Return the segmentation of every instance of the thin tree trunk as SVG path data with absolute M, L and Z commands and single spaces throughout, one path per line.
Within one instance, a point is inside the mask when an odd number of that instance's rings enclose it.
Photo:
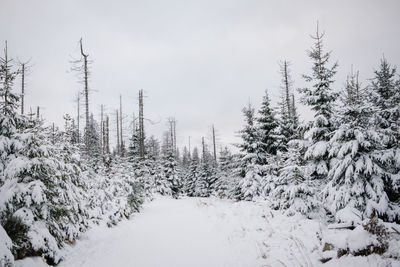
M 213 150 L 214 158 L 215 162 L 217 162 L 216 147 L 215 131 L 214 125 L 212 125 L 212 130 L 213 146 Z
M 120 142 L 119 127 L 119 113 L 117 108 L 116 112 L 116 116 L 117 130 L 117 154 L 120 155 Z

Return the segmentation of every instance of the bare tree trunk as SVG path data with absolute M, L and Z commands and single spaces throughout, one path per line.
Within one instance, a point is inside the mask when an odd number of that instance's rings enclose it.
M 143 161 L 145 152 L 144 141 L 145 137 L 144 130 L 144 116 L 143 105 L 144 107 L 143 100 L 143 89 L 139 90 L 139 151 L 140 157 Z
M 188 145 L 189 149 L 188 156 L 189 154 L 189 159 L 191 159 L 191 136 L 189 136 L 188 140 L 189 138 L 189 144 Z
M 110 153 L 109 138 L 109 118 L 107 115 L 106 120 L 106 134 L 105 132 L 106 138 L 106 154 L 109 155 Z
M 212 133 L 213 145 L 213 149 L 214 159 L 216 163 L 217 161 L 216 146 L 215 131 L 214 125 L 212 125 Z
M 21 64 L 22 68 L 22 76 L 21 93 L 21 113 L 23 116 L 24 112 L 24 102 L 25 86 L 25 63 L 23 63 Z
M 101 108 L 100 129 L 100 141 L 101 153 L 101 157 L 103 160 L 104 162 L 104 129 L 103 112 L 103 104 L 101 104 Z
M 85 126 L 85 131 L 89 131 L 89 97 L 88 78 L 89 74 L 88 65 L 88 57 L 89 55 L 84 53 L 83 48 L 82 41 L 82 37 L 80 40 L 80 50 L 84 60 L 83 70 L 84 72 L 84 84 L 85 104 L 85 117 L 86 121 Z M 87 135 L 86 133 L 85 138 L 86 151 L 88 151 L 89 147 L 88 133 Z
M 120 117 L 119 115 L 120 123 L 120 143 L 121 149 L 120 147 L 121 155 L 122 156 L 124 156 L 124 149 L 123 132 L 122 115 L 122 97 L 120 94 Z
M 41 107 L 37 106 L 37 112 L 36 114 L 37 118 L 38 123 L 40 119 L 40 108 Z M 54 128 L 54 124 L 53 122 L 53 126 Z
M 202 137 L 202 160 L 204 164 L 205 160 L 205 154 L 206 150 L 205 152 L 205 146 L 204 137 Z
M 77 101 L 77 143 L 80 144 L 80 94 L 78 93 L 76 101 Z
M 117 108 L 116 112 L 116 116 L 117 130 L 117 155 L 120 155 L 120 142 L 119 127 L 119 113 Z
M 55 126 L 53 122 L 52 125 L 52 144 L 55 144 Z

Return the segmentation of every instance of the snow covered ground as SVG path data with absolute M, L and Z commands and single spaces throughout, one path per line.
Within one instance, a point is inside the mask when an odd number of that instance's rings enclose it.
M 101 226 L 95 227 L 87 232 L 76 244 L 66 249 L 65 260 L 58 266 L 67 267 L 137 266 L 142 267 L 181 267 L 185 266 L 204 267 L 241 266 L 245 267 L 262 266 L 388 266 L 389 262 L 384 260 L 379 256 L 360 257 L 346 256 L 322 264 L 319 260 L 322 254 L 321 243 L 328 229 L 315 220 L 309 220 L 299 216 L 287 217 L 276 211 L 271 211 L 264 202 L 236 202 L 211 198 L 182 198 L 178 200 L 160 197 L 144 205 L 142 212 L 112 228 Z M 47 266 L 38 258 L 31 258 L 17 262 L 17 266 Z M 400 266 L 393 261 L 391 266 Z

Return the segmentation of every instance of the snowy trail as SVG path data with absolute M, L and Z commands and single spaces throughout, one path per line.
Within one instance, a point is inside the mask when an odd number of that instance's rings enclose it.
M 116 266 L 138 266 L 142 267 L 159 266 L 173 267 L 188 266 L 260 266 L 255 263 L 257 252 L 257 248 L 250 242 L 232 245 L 228 231 L 221 231 L 221 226 L 199 206 L 208 204 L 199 199 L 191 199 L 187 198 L 176 200 L 165 198 L 159 198 L 145 205 L 142 212 L 136 215 L 130 220 L 122 222 L 114 228 L 98 228 L 90 231 L 70 249 L 60 267 L 74 267 L 83 266 L 87 267 Z

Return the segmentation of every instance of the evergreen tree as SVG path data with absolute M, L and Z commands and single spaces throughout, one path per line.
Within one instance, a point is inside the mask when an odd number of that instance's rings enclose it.
M 242 178 L 237 186 L 235 194 L 235 198 L 239 200 L 251 200 L 260 195 L 261 193 L 261 187 L 260 183 L 262 171 L 262 167 L 260 164 L 265 159 L 265 155 L 261 148 L 262 144 L 260 140 L 260 135 L 258 129 L 255 124 L 254 109 L 250 104 L 242 110 L 245 117 L 246 125 L 240 132 L 241 136 L 243 142 L 238 146 L 240 150 L 241 154 L 239 173 Z
M 198 168 L 199 168 L 198 164 L 199 164 L 195 159 L 191 159 L 191 160 L 190 164 L 188 168 L 187 175 L 185 176 L 184 189 L 184 190 L 187 195 L 187 196 L 192 197 L 196 196 L 196 187 L 197 181 L 199 177 Z
M 93 167 L 97 166 L 100 161 L 101 150 L 100 143 L 99 129 L 98 125 L 93 116 L 93 114 L 90 115 L 89 124 L 89 128 L 85 129 L 84 138 L 89 147 L 88 146 L 85 150 L 87 154 L 87 160 L 91 163 Z
M 162 162 L 163 168 L 163 178 L 167 181 L 169 189 L 170 187 L 172 197 L 177 198 L 178 198 L 182 188 L 182 182 L 181 180 L 179 171 L 177 167 L 177 163 L 173 152 L 170 148 L 169 151 L 163 158 L 163 164 Z
M 268 91 L 266 89 L 263 99 L 259 113 L 259 117 L 257 121 L 259 125 L 259 130 L 261 142 L 261 146 L 260 148 L 264 154 L 276 155 L 278 148 L 279 137 L 277 132 L 278 126 L 278 122 L 275 117 L 275 113 L 271 106 L 270 100 L 268 95 Z M 265 158 L 261 158 L 261 164 L 265 164 Z
M 233 187 L 232 182 L 233 180 L 231 176 L 232 176 L 232 164 L 233 158 L 230 151 L 229 151 L 227 147 L 223 148 L 225 149 L 221 149 L 219 158 L 219 162 L 217 172 L 217 179 L 215 183 L 215 192 L 217 196 L 221 198 L 225 198 L 229 196 L 229 190 Z
M 334 111 L 333 107 L 337 94 L 333 92 L 332 86 L 333 80 L 338 64 L 334 63 L 331 67 L 328 66 L 331 54 L 330 52 L 325 53 L 323 50 L 323 41 L 324 33 L 320 33 L 317 26 L 317 32 L 314 38 L 315 44 L 308 54 L 313 63 L 311 75 L 304 75 L 306 82 L 311 83 L 311 87 L 304 88 L 299 90 L 302 94 L 301 100 L 303 104 L 310 106 L 315 113 L 314 119 L 309 126 L 306 136 L 312 140 L 310 146 L 307 150 L 305 156 L 308 159 L 312 177 L 319 179 L 325 178 L 329 170 L 329 160 L 328 156 L 329 152 L 328 142 L 335 128 Z
M 382 147 L 381 135 L 371 125 L 371 119 L 374 112 L 373 108 L 366 100 L 365 91 L 361 89 L 356 75 L 351 74 L 348 79 L 345 89 L 343 93 L 342 106 L 340 112 L 340 127 L 335 131 L 333 136 L 330 141 L 332 163 L 332 167 L 328 174 L 329 182 L 324 190 L 325 201 L 329 210 L 336 215 L 339 221 L 343 211 L 355 209 L 359 210 L 365 217 L 369 217 L 373 213 L 378 215 L 391 221 L 399 218 L 400 212 L 399 206 L 390 202 L 384 188 L 384 178 L 387 171 L 379 165 L 382 160 L 381 156 L 378 152 Z
M 382 58 L 379 70 L 375 71 L 375 76 L 369 89 L 369 101 L 372 103 L 374 111 L 374 124 L 377 130 L 381 135 L 383 143 L 383 147 L 379 151 L 381 160 L 380 165 L 389 173 L 384 177 L 385 183 L 385 190 L 388 194 L 389 198 L 394 202 L 400 200 L 400 104 L 400 79 L 397 77 L 396 68 L 391 66 L 385 58 Z
M 129 145 L 127 151 L 127 156 L 128 160 L 132 163 L 137 164 L 140 158 L 139 149 L 139 132 L 137 128 L 133 131 L 132 136 L 129 141 Z
M 286 215 L 293 215 L 297 212 L 307 215 L 319 205 L 315 197 L 315 191 L 311 185 L 309 179 L 309 175 L 301 154 L 301 143 L 297 140 L 291 140 L 288 145 L 288 149 L 286 158 L 280 171 L 279 175 L 275 180 L 276 185 L 271 193 L 272 205 L 273 208 L 283 210 Z

